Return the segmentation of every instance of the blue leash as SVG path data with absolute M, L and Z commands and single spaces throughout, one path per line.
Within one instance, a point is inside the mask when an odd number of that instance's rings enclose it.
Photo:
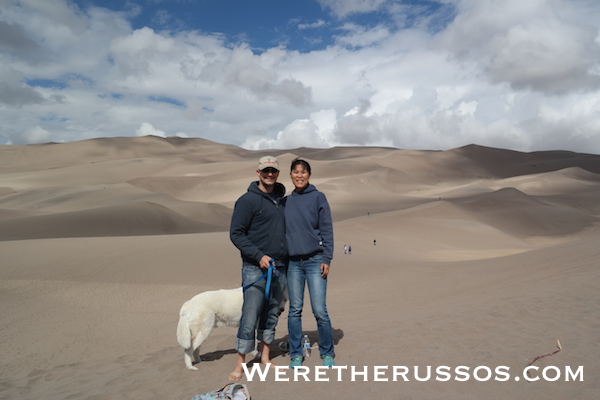
M 245 291 L 252 286 L 261 280 L 266 278 L 267 279 L 265 292 L 265 299 L 268 300 L 270 299 L 270 293 L 272 278 L 272 273 L 274 268 L 275 260 L 272 258 L 269 263 L 269 267 L 267 271 L 262 276 L 252 283 L 247 285 L 243 287 L 243 291 Z

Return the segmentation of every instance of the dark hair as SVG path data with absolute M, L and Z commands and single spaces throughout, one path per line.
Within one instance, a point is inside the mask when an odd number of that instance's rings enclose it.
M 311 175 L 311 169 L 310 164 L 306 161 L 302 159 L 298 158 L 297 158 L 293 160 L 291 164 L 290 172 L 294 170 L 297 165 L 302 165 L 307 172 Z

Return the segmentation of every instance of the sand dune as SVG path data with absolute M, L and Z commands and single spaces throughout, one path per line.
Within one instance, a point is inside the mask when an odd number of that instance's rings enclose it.
M 307 158 L 313 166 L 312 182 L 327 195 L 333 211 L 336 249 L 329 284 L 328 304 L 334 328 L 338 364 L 363 369 L 387 365 L 389 381 L 351 380 L 348 372 L 340 383 L 333 374 L 329 382 L 277 382 L 271 374 L 266 382 L 247 382 L 254 399 L 297 399 L 327 397 L 338 399 L 419 399 L 596 398 L 600 392 L 600 303 L 599 278 L 600 156 L 560 151 L 524 153 L 473 145 L 442 152 L 360 147 L 252 151 L 199 139 L 145 137 L 97 139 L 71 143 L 0 147 L 0 352 L 0 397 L 8 399 L 183 399 L 224 386 L 234 362 L 235 328 L 217 329 L 202 348 L 199 371 L 186 370 L 174 334 L 181 304 L 202 290 L 240 286 L 240 255 L 227 238 L 233 204 L 255 178 L 254 168 L 260 155 L 277 155 L 282 165 L 280 180 L 291 191 L 287 166 L 296 156 Z M 510 367 L 510 381 L 436 381 L 435 366 Z M 559 369 L 564 375 L 555 382 L 515 379 L 534 357 L 554 352 L 559 338 L 564 350 L 533 363 L 554 376 Z M 391 381 L 392 366 L 420 367 L 421 377 L 431 365 L 435 374 L 428 380 Z M 564 381 L 566 367 L 583 367 L 584 381 Z M 314 341 L 318 339 L 309 307 L 305 312 L 304 329 Z M 277 341 L 286 340 L 288 320 L 284 313 L 278 327 Z M 276 347 L 274 361 L 284 366 L 289 359 Z M 320 364 L 317 357 L 305 361 L 311 368 Z M 353 247 L 352 255 L 342 253 L 345 244 Z
M 148 202 L 133 202 L 122 205 L 98 208 L 92 210 L 76 211 L 31 217 L 25 217 L 10 219 L 0 222 L 0 239 L 5 240 L 17 240 L 37 238 L 77 237 L 127 236 L 144 235 L 155 235 L 218 231 L 224 228 L 191 220 L 161 205 Z
M 482 166 L 490 172 L 495 178 L 506 178 L 506 177 L 554 171 L 576 166 L 594 173 L 600 173 L 600 168 L 597 161 L 597 155 L 576 153 L 567 151 L 544 151 L 528 153 L 524 153 L 473 145 L 469 145 L 461 148 L 449 151 L 459 154 L 462 157 Z
M 460 206 L 469 212 L 476 219 L 518 237 L 537 236 L 559 236 L 578 232 L 594 224 L 598 219 L 588 212 L 564 207 L 558 207 L 547 204 L 514 188 L 504 188 L 492 193 L 474 196 L 474 198 L 464 200 L 460 202 Z

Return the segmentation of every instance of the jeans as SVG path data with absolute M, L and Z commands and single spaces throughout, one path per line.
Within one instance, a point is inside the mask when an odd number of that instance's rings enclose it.
M 332 328 L 326 305 L 326 300 L 327 278 L 322 278 L 320 268 L 322 259 L 322 255 L 319 254 L 305 260 L 289 261 L 287 278 L 290 306 L 288 320 L 289 341 L 290 349 L 290 357 L 302 356 L 303 352 L 301 347 L 302 329 L 302 312 L 304 300 L 304 294 L 305 284 L 308 284 L 311 305 L 318 329 L 319 345 L 319 349 L 321 357 L 328 355 L 334 357 L 334 349 Z
M 286 267 L 278 267 L 273 270 L 271 286 L 270 290 L 271 294 L 269 302 L 265 298 L 266 278 L 260 280 L 243 292 L 244 299 L 241 318 L 236 341 L 236 350 L 242 354 L 247 354 L 255 350 L 255 338 L 268 344 L 272 343 L 275 337 L 275 329 L 278 322 L 280 310 L 280 305 L 286 285 Z M 255 265 L 248 263 L 243 263 L 242 272 L 242 287 L 251 284 L 261 277 L 266 271 Z

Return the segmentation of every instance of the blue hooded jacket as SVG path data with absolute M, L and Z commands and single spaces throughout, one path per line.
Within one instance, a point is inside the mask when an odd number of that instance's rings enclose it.
M 276 183 L 273 191 L 275 200 L 269 194 L 260 190 L 258 186 L 258 180 L 250 184 L 247 192 L 236 201 L 230 225 L 230 238 L 234 245 L 240 250 L 243 261 L 258 265 L 264 254 L 276 259 L 278 266 L 283 264 L 287 258 L 287 245 L 285 237 L 285 224 L 282 201 L 285 194 L 285 188 L 281 183 Z
M 301 192 L 293 191 L 286 199 L 284 212 L 286 220 L 286 238 L 290 257 L 309 256 L 318 253 L 323 253 L 323 263 L 330 265 L 333 255 L 333 229 L 330 208 L 325 195 L 317 190 L 314 185 L 310 184 Z

